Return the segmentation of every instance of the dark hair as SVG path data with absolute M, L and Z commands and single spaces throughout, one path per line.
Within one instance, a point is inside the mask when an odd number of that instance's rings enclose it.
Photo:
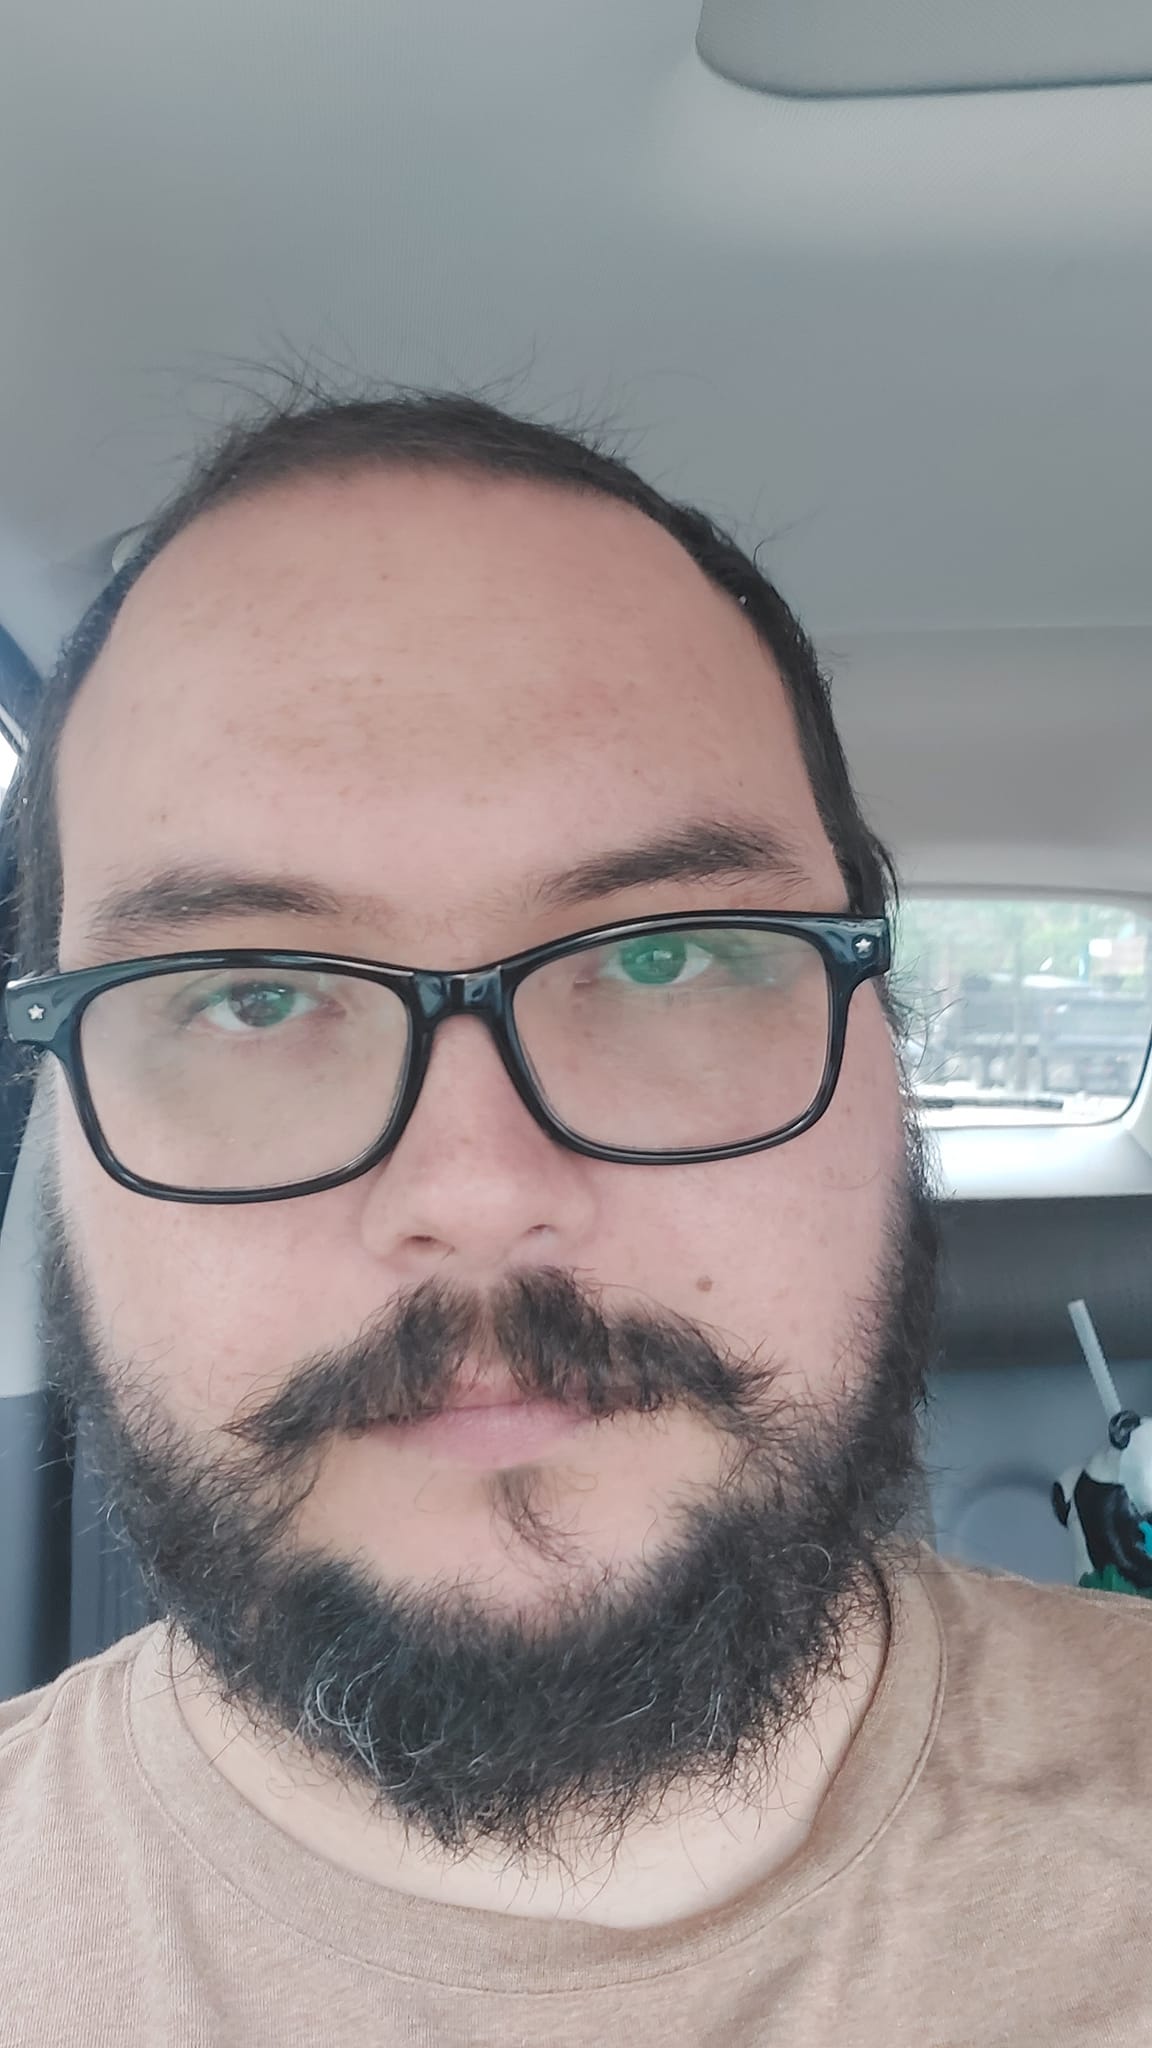
M 234 424 L 196 462 L 186 481 L 146 528 L 142 542 L 101 592 L 64 645 L 44 692 L 13 791 L 17 875 L 16 936 L 22 971 L 45 971 L 56 965 L 62 886 L 55 785 L 58 744 L 73 699 L 103 647 L 127 594 L 156 555 L 195 519 L 217 506 L 304 475 L 352 473 L 380 467 L 467 472 L 536 481 L 614 498 L 636 508 L 675 538 L 713 583 L 739 603 L 778 665 L 790 703 L 818 811 L 835 853 L 854 914 L 880 915 L 897 891 L 890 857 L 862 818 L 833 720 L 828 691 L 811 645 L 783 598 L 748 556 L 702 512 L 667 499 L 588 435 L 517 418 L 475 397 L 419 391 L 351 399 L 297 384 L 285 400 L 269 403 L 262 414 Z

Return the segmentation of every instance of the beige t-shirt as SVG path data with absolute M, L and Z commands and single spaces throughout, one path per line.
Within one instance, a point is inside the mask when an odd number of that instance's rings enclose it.
M 894 1631 L 874 1700 L 801 1851 L 781 1870 L 720 1910 L 658 1929 L 618 1932 L 572 1921 L 540 1922 L 409 1899 L 307 1852 L 247 1804 L 212 1767 L 184 1723 L 169 1685 L 145 1678 L 163 1624 L 142 1630 L 34 1693 L 0 1704 L 0 2048 L 520 2048 L 1010 2048 L 1149 2048 L 1152 2043 L 1152 1744 L 1143 1718 L 1152 1672 L 1152 1602 L 958 1567 L 921 1546 L 906 1549 L 889 1585 Z

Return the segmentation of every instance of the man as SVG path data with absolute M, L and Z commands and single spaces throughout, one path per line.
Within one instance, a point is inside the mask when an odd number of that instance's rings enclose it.
M 932 1343 L 934 1228 L 886 990 L 888 862 L 857 809 L 811 649 L 777 593 L 723 535 L 581 442 L 460 399 L 290 403 L 208 455 L 66 649 L 21 779 L 21 970 L 6 999 L 10 1029 L 43 1055 L 38 1107 L 51 1162 L 45 1206 L 45 1329 L 54 1379 L 88 1417 L 111 1499 L 156 1599 L 158 1622 L 1 1711 L 4 2043 L 431 2043 L 1146 2044 L 1149 2038 L 1147 1748 L 1139 1739 L 1149 1615 L 1137 1603 L 959 1569 L 916 1540 L 917 1420 Z

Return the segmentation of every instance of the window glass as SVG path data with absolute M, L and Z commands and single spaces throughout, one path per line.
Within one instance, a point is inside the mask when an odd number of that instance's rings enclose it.
M 1152 918 L 1128 907 L 1091 901 L 911 896 L 905 898 L 897 918 L 895 991 L 907 1007 L 911 1074 L 922 1108 L 941 1124 L 1099 1123 L 1122 1114 L 1139 1086 L 1152 1034 Z

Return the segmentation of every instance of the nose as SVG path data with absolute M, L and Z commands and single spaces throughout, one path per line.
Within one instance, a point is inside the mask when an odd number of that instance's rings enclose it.
M 492 1040 L 477 1017 L 450 1016 L 440 1025 L 417 1107 L 394 1150 L 366 1179 L 361 1228 L 372 1254 L 390 1266 L 398 1283 L 429 1274 L 490 1282 L 513 1265 L 573 1264 L 590 1239 L 596 1211 L 597 1176 L 612 1169 L 560 1147 L 535 1121 L 517 1093 Z

